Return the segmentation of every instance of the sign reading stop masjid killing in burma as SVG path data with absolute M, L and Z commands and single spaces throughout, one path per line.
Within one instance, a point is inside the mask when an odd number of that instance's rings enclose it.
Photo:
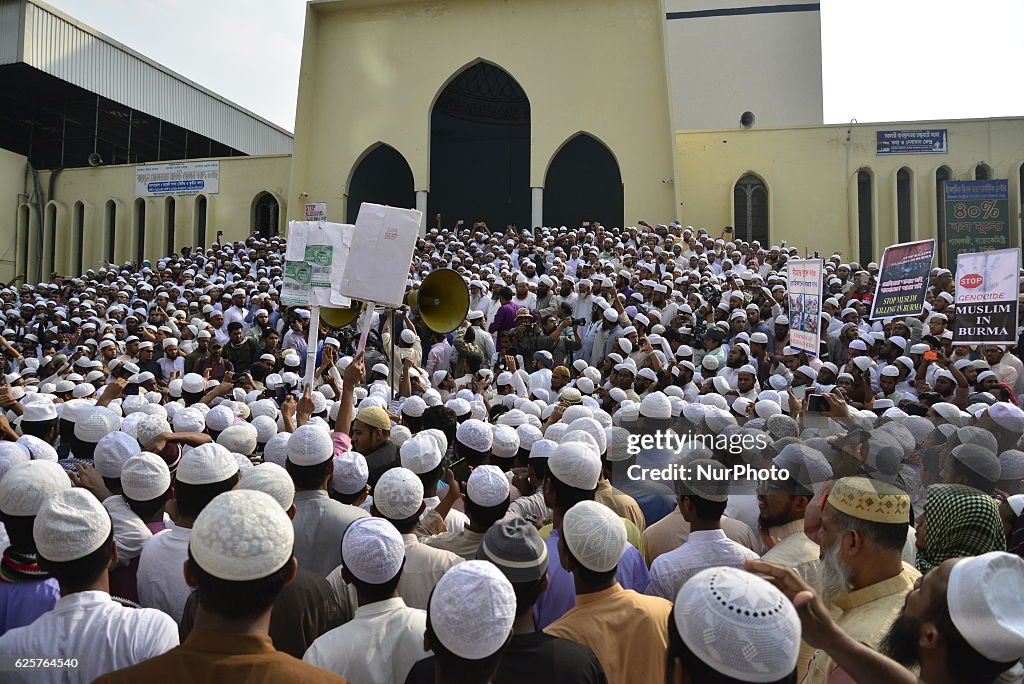
M 1016 344 L 1018 337 L 1018 277 L 1021 261 L 1021 253 L 1019 247 L 978 253 L 959 253 L 957 263 L 956 288 L 956 314 L 953 327 L 954 344 Z

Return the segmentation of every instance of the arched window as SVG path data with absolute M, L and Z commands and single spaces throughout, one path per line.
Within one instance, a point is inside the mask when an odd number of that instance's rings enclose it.
M 134 223 L 136 242 L 136 251 L 135 256 L 137 264 L 141 266 L 144 259 L 145 249 L 146 206 L 146 200 L 138 197 L 135 201 Z
M 196 229 L 196 248 L 205 247 L 206 242 L 207 222 L 207 211 L 208 205 L 206 196 L 200 195 L 196 198 L 195 205 L 195 216 L 194 221 Z
M 31 211 L 29 205 L 23 203 L 19 208 L 17 226 L 17 237 L 19 249 L 18 254 L 18 270 L 26 275 L 25 283 L 30 282 L 28 275 L 30 270 L 29 259 L 29 236 Z
M 873 259 L 873 208 L 874 204 L 873 191 L 873 175 L 869 169 L 859 169 L 857 176 L 857 201 L 858 211 L 859 259 L 863 267 Z
M 176 203 L 173 197 L 167 197 L 165 200 L 165 244 L 164 255 L 168 256 L 174 252 L 175 232 L 175 217 Z
M 113 199 L 107 201 L 105 206 L 106 244 L 106 251 L 105 260 L 112 264 L 115 263 L 116 222 L 116 203 Z
M 1019 166 L 1018 177 L 1018 186 L 1019 190 L 1018 194 L 1021 204 L 1021 211 L 1019 216 L 1024 217 L 1024 162 Z M 1024 240 L 1024 224 L 1022 224 L 1021 231 L 1021 236 L 1023 242 Z
M 72 240 L 74 253 L 73 275 L 77 276 L 81 276 L 83 272 L 85 241 L 84 221 L 85 219 L 85 207 L 83 202 L 79 201 L 74 204 L 72 231 Z
M 974 171 L 975 180 L 991 180 L 994 175 L 990 166 L 983 162 L 982 163 L 977 164 Z
M 275 197 L 268 192 L 263 192 L 256 196 L 253 207 L 253 219 L 252 230 L 259 233 L 263 238 L 269 238 L 277 235 L 280 208 Z
M 46 258 L 44 265 L 44 275 L 48 278 L 50 274 L 56 271 L 56 252 L 57 236 L 56 232 L 57 212 L 57 207 L 53 203 L 46 206 L 44 214 L 44 221 Z
M 935 173 L 936 203 L 936 235 L 939 252 L 939 263 L 945 266 L 945 227 L 944 182 L 953 180 L 951 169 L 946 166 L 940 166 Z
M 768 192 L 766 185 L 759 177 L 753 174 L 747 174 L 738 181 L 734 188 L 734 211 L 735 235 L 740 239 L 749 241 L 758 240 L 763 246 L 769 242 L 769 215 Z
M 903 167 L 897 172 L 896 181 L 897 215 L 897 242 L 902 243 L 912 241 L 913 205 L 912 176 L 910 169 Z

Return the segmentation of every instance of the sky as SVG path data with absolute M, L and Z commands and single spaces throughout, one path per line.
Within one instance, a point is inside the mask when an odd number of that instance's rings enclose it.
M 1024 23 L 1024 0 L 821 0 L 823 95 L 824 123 L 916 120 L 1024 115 L 1024 91 L 1013 80 L 1024 61 L 1024 45 L 1018 30 Z M 305 0 L 45 0 L 52 5 L 114 39 L 289 131 L 293 128 L 304 19 Z

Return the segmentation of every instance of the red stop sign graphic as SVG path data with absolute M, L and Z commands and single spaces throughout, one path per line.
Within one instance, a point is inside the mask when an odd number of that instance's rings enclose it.
M 979 287 L 984 283 L 984 277 L 979 274 L 967 274 L 961 277 L 960 282 L 961 287 L 972 289 Z

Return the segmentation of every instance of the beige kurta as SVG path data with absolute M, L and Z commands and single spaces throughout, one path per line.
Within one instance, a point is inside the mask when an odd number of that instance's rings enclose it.
M 606 480 L 600 480 L 595 493 L 595 501 L 613 510 L 618 516 L 629 520 L 634 523 L 640 532 L 643 532 L 646 526 L 643 513 L 635 499 L 615 488 Z
M 665 681 L 665 655 L 668 646 L 667 621 L 673 604 L 665 599 L 640 594 L 631 590 L 625 590 L 617 583 L 608 589 L 591 594 L 577 595 L 576 606 L 544 630 L 547 634 L 572 640 L 589 647 L 595 652 L 607 676 L 608 684 L 659 684 Z
M 904 562 L 902 572 L 898 575 L 870 586 L 841 595 L 832 603 L 842 612 L 836 623 L 850 636 L 876 650 L 903 608 L 906 596 L 922 573 Z M 830 675 L 838 666 L 823 650 L 816 650 L 811 658 L 806 676 L 802 679 L 802 684 L 827 684 Z

